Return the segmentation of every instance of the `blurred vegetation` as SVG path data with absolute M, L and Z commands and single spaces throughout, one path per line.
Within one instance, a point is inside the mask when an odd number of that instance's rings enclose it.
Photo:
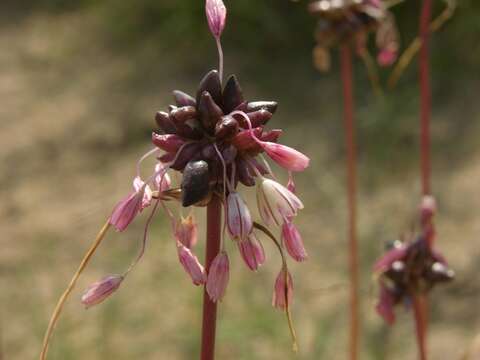
M 217 65 L 216 50 L 204 20 L 203 0 L 0 0 L 0 44 L 6 45 L 0 56 L 0 93 L 7 98 L 2 100 L 2 161 L 0 223 L 5 232 L 0 240 L 21 239 L 1 247 L 0 280 L 6 279 L 5 291 L 0 292 L 0 312 L 0 351 L 5 336 L 7 353 L 35 356 L 52 306 L 102 218 L 128 187 L 133 165 L 147 144 L 155 111 L 168 105 L 170 89 L 177 87 L 192 92 L 204 72 Z M 280 110 L 271 125 L 287 128 L 285 141 L 312 155 L 312 168 L 298 179 L 307 205 L 300 223 L 312 258 L 309 262 L 295 268 L 298 298 L 294 311 L 302 336 L 303 358 L 342 359 L 347 322 L 344 312 L 346 289 L 325 293 L 322 286 L 345 282 L 343 242 L 343 127 L 337 66 L 329 74 L 318 74 L 310 63 L 315 21 L 305 12 L 306 1 L 268 0 L 225 0 L 230 14 L 224 38 L 227 72 L 236 71 L 248 97 L 279 100 Z M 443 300 L 432 306 L 432 324 L 437 354 L 459 352 L 478 328 L 473 302 L 479 291 L 475 282 L 478 266 L 473 238 L 479 228 L 474 215 L 479 170 L 476 162 L 480 116 L 478 100 L 480 64 L 480 1 L 459 0 L 457 14 L 432 40 L 433 121 L 434 173 L 445 215 L 441 218 L 442 248 L 446 244 L 456 269 L 465 271 L 452 290 L 438 291 Z M 365 320 L 364 358 L 384 360 L 387 353 L 396 353 L 403 360 L 415 352 L 408 315 L 404 313 L 393 333 L 387 332 L 373 313 L 369 294 L 370 266 L 382 249 L 382 243 L 404 229 L 416 205 L 418 120 L 417 65 L 412 62 L 395 90 L 375 98 L 361 62 L 357 59 L 355 71 L 361 185 L 361 231 Z M 179 267 L 163 223 L 158 222 L 152 232 L 152 243 L 144 264 L 115 299 L 85 315 L 73 299 L 52 348 L 52 359 L 192 358 L 198 351 L 198 312 L 200 293 L 189 284 Z M 283 316 L 269 308 L 270 286 L 277 267 L 272 247 L 270 262 L 258 275 L 245 272 L 237 256 L 233 256 L 232 283 L 221 312 L 219 359 L 287 359 L 288 337 Z M 114 239 L 101 251 L 82 285 L 111 269 L 122 269 L 136 249 L 141 220 L 127 236 L 133 239 Z M 394 8 L 404 48 L 416 34 L 419 1 L 407 0 Z M 381 69 L 383 83 L 391 69 Z M 437 0 L 435 14 L 445 5 Z M 471 298 L 465 297 L 465 288 L 471 292 Z

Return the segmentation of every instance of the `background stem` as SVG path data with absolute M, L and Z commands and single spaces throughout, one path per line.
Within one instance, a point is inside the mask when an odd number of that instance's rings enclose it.
M 422 185 L 422 191 L 425 196 L 431 193 L 431 186 L 430 175 L 431 171 L 430 158 L 430 128 L 431 106 L 431 97 L 429 59 L 429 25 L 431 17 L 431 0 L 424 0 L 422 7 L 420 21 L 420 37 L 421 41 L 419 59 L 420 102 L 421 112 L 421 139 L 420 143 L 421 151 L 421 163 Z
M 415 322 L 416 334 L 419 352 L 420 360 L 427 360 L 426 336 L 427 334 L 427 320 L 426 316 L 427 302 L 425 295 L 413 295 L 413 306 Z
M 356 233 L 356 153 L 355 132 L 353 108 L 354 108 L 353 100 L 352 79 L 352 58 L 350 44 L 343 44 L 340 49 L 341 65 L 341 73 L 343 88 L 344 114 L 345 136 L 345 140 L 347 156 L 347 185 L 348 207 L 348 232 L 349 254 L 350 290 L 350 330 L 349 351 L 351 360 L 355 360 L 358 358 L 359 338 L 359 302 L 358 291 L 359 287 L 358 264 L 358 247 Z
M 206 253 L 205 265 L 207 273 L 213 260 L 220 250 L 221 228 L 222 213 L 221 208 L 221 201 L 219 197 L 214 194 L 207 208 L 207 230 Z M 215 356 L 215 342 L 216 326 L 217 304 L 211 301 L 205 286 L 204 291 L 202 333 L 201 354 L 201 360 L 213 360 Z

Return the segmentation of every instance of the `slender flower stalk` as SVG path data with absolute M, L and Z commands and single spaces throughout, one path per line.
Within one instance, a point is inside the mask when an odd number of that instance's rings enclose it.
M 222 204 L 221 199 L 216 196 L 214 196 L 207 207 L 207 237 L 205 261 L 207 274 L 209 272 L 212 262 L 220 251 L 221 229 L 221 220 L 222 212 L 221 208 Z M 217 303 L 211 299 L 205 286 L 203 301 L 202 339 L 201 344 L 201 360 L 213 360 L 215 357 L 216 320 L 217 314 Z
M 351 50 L 349 44 L 345 44 L 340 47 L 341 67 L 341 73 L 343 88 L 344 110 L 345 141 L 347 156 L 347 191 L 348 213 L 348 233 L 349 255 L 350 291 L 350 326 L 349 345 L 350 359 L 355 360 L 358 358 L 359 336 L 359 277 L 358 270 L 359 266 L 357 237 L 356 200 L 356 151 L 355 128 L 353 109 L 352 68 Z

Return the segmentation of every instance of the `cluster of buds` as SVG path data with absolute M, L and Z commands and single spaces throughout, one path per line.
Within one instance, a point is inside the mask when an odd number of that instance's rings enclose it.
M 232 74 L 223 86 L 222 81 L 223 59 L 220 55 L 220 71 L 212 70 L 203 77 L 194 96 L 178 90 L 173 91 L 174 103 L 165 111 L 156 112 L 155 119 L 159 129 L 152 134 L 153 149 L 141 157 L 137 165 L 137 174 L 133 181 L 133 191 L 115 207 L 108 222 L 118 231 L 124 231 L 141 212 L 148 207 L 152 208 L 144 233 L 142 252 L 125 274 L 107 277 L 91 286 L 81 300 L 87 307 L 100 303 L 116 290 L 143 254 L 150 222 L 160 204 L 170 220 L 179 261 L 195 285 L 204 285 L 212 301 L 219 301 L 224 296 L 229 278 L 229 258 L 222 238 L 221 249 L 210 266 L 208 273 L 195 254 L 195 246 L 198 240 L 197 225 L 192 212 L 185 218 L 175 212 L 166 202 L 180 203 L 182 207 L 207 206 L 214 197 L 219 198 L 223 203 L 225 227 L 248 268 L 255 272 L 265 261 L 265 253 L 257 232 L 263 232 L 275 242 L 282 256 L 282 266 L 274 285 L 273 303 L 275 307 L 287 310 L 293 294 L 292 277 L 288 270 L 284 248 L 296 262 L 308 259 L 301 236 L 293 221 L 303 204 L 296 195 L 292 173 L 305 170 L 309 164 L 309 158 L 300 152 L 277 142 L 282 133 L 280 129 L 266 130 L 266 125 L 277 109 L 277 103 L 273 101 L 252 101 L 246 100 L 237 78 Z M 225 25 L 226 10 L 221 1 L 208 0 L 206 10 L 209 25 L 222 55 L 219 39 Z M 258 211 L 263 223 L 254 221 L 250 209 L 239 191 L 241 185 L 248 187 L 256 186 Z M 289 182 L 284 186 L 278 182 L 263 154 L 289 172 Z M 156 165 L 148 177 L 142 178 L 140 168 L 143 161 L 150 156 L 155 157 Z M 268 229 L 269 224 L 277 226 L 281 241 L 276 239 Z M 181 174 L 179 184 L 174 184 L 169 173 L 173 171 Z
M 446 259 L 432 247 L 435 234 L 432 218 L 435 212 L 435 200 L 430 196 L 425 196 L 421 205 L 420 214 L 422 230 L 419 234 L 412 236 L 411 240 L 404 242 L 397 240 L 392 243 L 387 253 L 377 261 L 374 267 L 374 271 L 379 277 L 379 298 L 376 308 L 377 312 L 389 324 L 393 324 L 395 320 L 394 306 L 401 303 L 410 304 L 415 296 L 426 294 L 438 284 L 451 281 L 454 277 L 454 272 L 448 266 Z
M 315 66 L 321 71 L 327 71 L 330 67 L 330 47 L 353 41 L 360 56 L 366 53 L 366 45 L 368 32 L 376 32 L 376 43 L 379 50 L 377 61 L 381 66 L 388 66 L 395 62 L 399 49 L 398 34 L 393 16 L 381 0 L 317 0 L 309 4 L 308 8 L 310 13 L 318 17 L 318 22 L 315 36 L 317 44 L 313 53 Z

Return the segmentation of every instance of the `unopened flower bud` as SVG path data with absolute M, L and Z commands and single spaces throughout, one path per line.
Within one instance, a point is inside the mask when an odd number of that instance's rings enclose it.
M 239 193 L 235 192 L 231 192 L 227 197 L 227 225 L 230 235 L 236 240 L 243 240 L 247 238 L 251 232 L 253 225 L 251 215 L 249 210 L 247 206 L 241 197 Z
M 174 134 L 160 134 L 152 133 L 152 143 L 160 149 L 170 153 L 175 153 L 186 141 L 179 136 Z
M 206 276 L 204 268 L 201 264 L 198 259 L 189 248 L 181 244 L 178 244 L 177 247 L 179 259 L 180 262 L 189 276 L 191 277 L 193 284 L 198 285 L 205 284 L 206 280 Z
M 226 21 L 227 10 L 222 0 L 206 0 L 206 5 L 205 7 L 208 24 L 211 32 L 216 38 L 220 37 L 224 29 Z
M 176 90 L 174 90 L 173 93 L 174 98 L 176 103 L 177 103 L 177 106 L 196 106 L 196 101 L 194 98 L 182 91 Z
M 229 140 L 236 136 L 237 135 L 239 127 L 237 120 L 236 120 L 231 116 L 226 116 L 222 117 L 221 121 L 216 124 L 215 131 L 215 137 L 220 140 Z
M 272 304 L 275 308 L 284 309 L 288 306 L 286 305 L 291 306 L 293 298 L 293 281 L 291 275 L 286 268 L 282 268 L 277 277 L 275 282 L 273 295 Z
M 276 162 L 280 166 L 290 171 L 294 171 L 296 172 L 305 170 L 309 165 L 310 160 L 307 156 L 300 152 L 290 147 L 284 145 L 278 144 L 271 142 L 262 142 L 261 146 L 270 158 Z
M 206 286 L 206 290 L 210 297 L 213 302 L 216 302 L 222 299 L 225 293 L 228 284 L 229 278 L 229 261 L 227 253 L 222 251 L 213 260 L 209 270 Z
M 225 113 L 227 114 L 235 110 L 238 106 L 244 102 L 243 92 L 237 79 L 235 75 L 231 75 L 228 79 L 224 88 L 223 94 L 224 106 Z
M 174 235 L 177 240 L 186 247 L 190 249 L 196 245 L 198 238 L 198 225 L 194 219 L 193 215 L 189 215 L 185 218 L 182 217 L 180 221 L 177 221 L 175 225 Z
M 290 256 L 296 261 L 300 262 L 305 261 L 308 257 L 304 246 L 302 238 L 298 230 L 293 223 L 289 221 L 285 221 L 282 227 L 282 239 Z
M 241 240 L 237 243 L 241 255 L 243 260 L 250 270 L 255 271 L 265 262 L 265 254 L 264 249 L 261 243 L 257 238 L 254 232 L 251 232 L 247 239 Z
M 120 275 L 110 275 L 97 282 L 96 282 L 89 286 L 82 296 L 81 301 L 82 303 L 87 309 L 102 302 L 106 299 L 117 290 L 123 281 L 124 277 Z

